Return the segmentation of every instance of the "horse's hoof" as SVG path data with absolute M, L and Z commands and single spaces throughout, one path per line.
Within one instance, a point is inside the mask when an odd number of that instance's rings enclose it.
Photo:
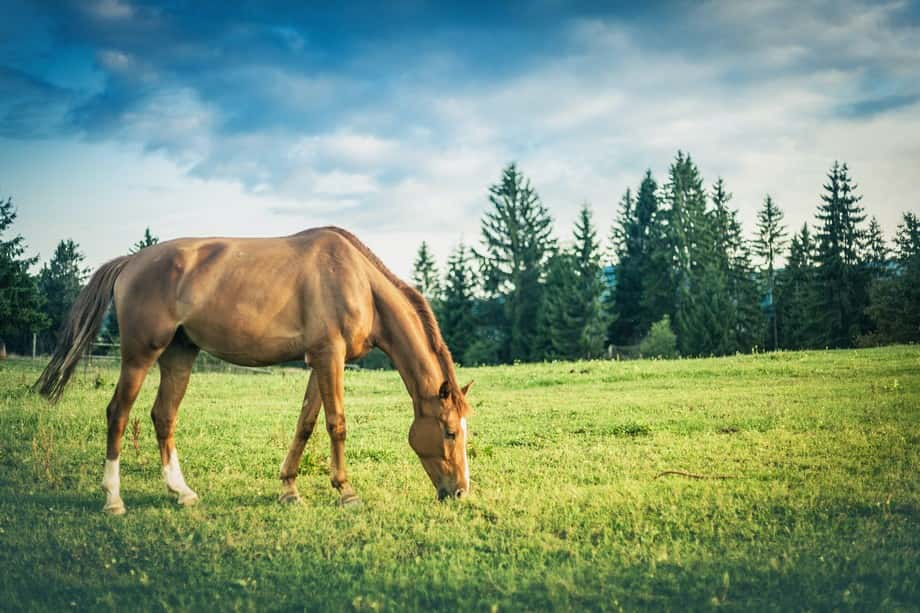
M 182 506 L 188 507 L 196 505 L 200 501 L 197 493 L 193 492 L 190 492 L 179 495 L 178 500 L 178 504 Z
M 278 499 L 281 504 L 286 504 L 290 505 L 299 504 L 303 504 L 303 500 L 299 493 L 295 492 L 284 492 L 279 495 Z
M 357 508 L 361 506 L 361 499 L 357 495 L 353 494 L 347 494 L 349 495 L 342 496 L 338 502 L 338 506 L 342 507 Z
M 122 500 L 119 500 L 107 503 L 102 510 L 107 514 L 115 516 L 120 515 L 124 515 L 126 512 L 126 508 Z

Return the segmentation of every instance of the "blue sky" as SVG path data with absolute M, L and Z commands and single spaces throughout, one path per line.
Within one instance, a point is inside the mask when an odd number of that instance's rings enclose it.
M 719 2 L 585 3 L 559 1 L 455 4 L 413 1 L 317 8 L 308 3 L 138 2 L 131 0 L 41 1 L 0 0 L 0 194 L 14 197 L 20 216 L 15 228 L 44 259 L 62 237 L 78 240 L 93 267 L 125 251 L 149 227 L 163 239 L 189 235 L 281 235 L 332 222 L 353 229 L 400 274 L 407 275 L 420 240 L 427 239 L 442 262 L 460 239 L 475 244 L 489 186 L 512 159 L 530 177 L 556 220 L 557 235 L 568 237 L 577 208 L 587 201 L 606 236 L 621 196 L 649 167 L 660 180 L 679 147 L 695 157 L 708 183 L 723 176 L 749 231 L 765 193 L 773 196 L 794 228 L 812 219 L 825 173 L 835 159 L 848 161 L 870 215 L 876 215 L 890 236 L 902 211 L 920 209 L 920 6 L 909 2 Z

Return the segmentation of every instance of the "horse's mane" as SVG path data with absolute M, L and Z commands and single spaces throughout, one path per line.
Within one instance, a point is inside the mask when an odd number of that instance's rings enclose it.
M 404 295 L 421 321 L 430 347 L 437 358 L 444 377 L 449 382 L 451 395 L 462 417 L 468 412 L 468 404 L 463 397 L 456 380 L 454 365 L 450 351 L 443 339 L 438 324 L 427 300 L 418 290 L 406 283 L 394 274 L 363 242 L 350 232 L 342 228 L 334 226 L 328 226 L 317 229 L 331 231 L 343 237 L 376 267 L 383 275 L 391 283 Z

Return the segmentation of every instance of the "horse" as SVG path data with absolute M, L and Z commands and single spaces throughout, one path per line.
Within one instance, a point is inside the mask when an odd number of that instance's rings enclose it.
M 202 349 L 226 361 L 243 366 L 262 366 L 303 359 L 311 369 L 295 434 L 280 471 L 282 503 L 302 501 L 295 483 L 305 445 L 311 436 L 322 405 L 331 446 L 330 478 L 343 506 L 360 502 L 348 479 L 345 460 L 346 421 L 343 402 L 345 364 L 378 347 L 390 357 L 410 395 L 415 413 L 408 437 L 440 499 L 463 496 L 471 488 L 467 451 L 469 406 L 466 397 L 472 381 L 462 388 L 457 385 L 454 364 L 429 304 L 419 292 L 395 276 L 365 244 L 347 230 L 329 226 L 275 238 L 182 238 L 163 242 L 107 262 L 95 272 L 74 303 L 53 356 L 33 387 L 53 403 L 61 396 L 80 359 L 96 339 L 109 305 L 113 301 L 120 333 L 121 372 L 107 411 L 107 443 L 102 486 L 106 496 L 104 512 L 123 515 L 126 509 L 120 493 L 119 459 L 122 439 L 129 414 L 149 369 L 157 361 L 161 377 L 151 415 L 156 433 L 166 487 L 183 506 L 193 505 L 200 499 L 183 477 L 174 439 L 178 409 L 188 385 L 194 361 Z

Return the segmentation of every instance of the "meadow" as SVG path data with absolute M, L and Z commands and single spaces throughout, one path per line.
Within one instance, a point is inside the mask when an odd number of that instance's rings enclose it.
M 0 604 L 3 610 L 547 610 L 700 610 L 918 610 L 920 596 L 920 347 L 794 352 L 674 361 L 592 361 L 459 369 L 460 382 L 473 378 L 470 451 L 473 490 L 469 498 L 441 503 L 406 440 L 413 409 L 395 371 L 348 371 L 346 384 L 347 454 L 351 479 L 364 503 L 359 508 L 339 508 L 327 476 L 328 438 L 320 426 L 310 441 L 298 481 L 305 504 L 279 505 L 278 468 L 290 442 L 307 376 L 303 370 L 274 368 L 270 374 L 195 373 L 180 413 L 177 443 L 188 482 L 203 498 L 198 506 L 183 510 L 165 492 L 149 415 L 159 374 L 152 370 L 132 414 L 122 457 L 122 493 L 129 512 L 123 517 L 105 516 L 100 486 L 105 443 L 104 410 L 118 373 L 111 369 L 82 366 L 61 402 L 53 407 L 28 390 L 42 364 L 16 360 L 0 362 Z M 668 470 L 691 472 L 707 478 L 661 473 Z

